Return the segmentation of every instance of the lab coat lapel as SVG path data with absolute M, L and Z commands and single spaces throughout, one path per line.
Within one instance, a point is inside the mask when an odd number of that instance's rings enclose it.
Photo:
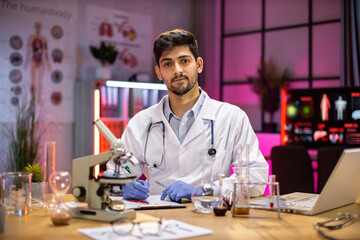
M 195 138 L 202 133 L 207 130 L 207 125 L 205 121 L 204 122 L 202 118 L 197 117 L 194 122 L 186 136 L 184 140 L 182 145 L 184 146 L 189 143 Z
M 210 107 L 210 102 L 211 100 L 205 92 L 206 96 L 206 97 L 204 101 L 204 104 L 199 114 L 196 118 L 194 122 L 186 136 L 182 145 L 184 146 L 189 143 L 199 135 L 208 130 L 209 129 L 210 131 L 210 121 L 215 119 L 215 114 L 214 110 Z

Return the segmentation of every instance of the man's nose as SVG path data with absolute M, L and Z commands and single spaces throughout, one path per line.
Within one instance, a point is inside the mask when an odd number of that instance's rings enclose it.
M 183 74 L 183 70 L 180 65 L 179 63 L 175 63 L 174 75 L 179 75 L 179 76 Z

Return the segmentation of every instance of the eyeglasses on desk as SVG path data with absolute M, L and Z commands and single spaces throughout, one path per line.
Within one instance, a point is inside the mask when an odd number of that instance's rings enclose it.
M 337 240 L 337 238 L 332 237 L 326 234 L 323 230 L 323 229 L 336 230 L 342 228 L 347 225 L 351 224 L 351 223 L 356 217 L 356 215 L 353 215 L 349 213 L 339 213 L 337 217 L 333 219 L 321 222 L 315 223 L 314 226 L 315 228 L 321 236 L 325 237 L 326 239 Z

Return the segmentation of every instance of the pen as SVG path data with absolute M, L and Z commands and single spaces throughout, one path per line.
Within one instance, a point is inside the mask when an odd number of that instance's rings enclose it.
M 129 167 L 127 166 L 125 166 L 125 168 L 129 174 L 133 174 L 132 173 Z M 143 185 L 138 178 L 137 180 L 136 178 L 136 181 Z
M 127 201 L 135 202 L 140 203 L 144 203 L 149 204 L 149 202 L 143 200 L 129 199 L 124 199 Z

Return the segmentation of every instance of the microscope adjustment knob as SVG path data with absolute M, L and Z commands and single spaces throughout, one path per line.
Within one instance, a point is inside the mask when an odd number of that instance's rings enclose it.
M 96 193 L 99 197 L 103 196 L 105 192 L 105 188 L 102 186 L 101 186 L 97 189 Z
M 77 198 L 79 198 L 85 196 L 86 192 L 85 188 L 81 186 L 75 186 L 77 187 L 73 187 L 72 192 L 73 196 Z

